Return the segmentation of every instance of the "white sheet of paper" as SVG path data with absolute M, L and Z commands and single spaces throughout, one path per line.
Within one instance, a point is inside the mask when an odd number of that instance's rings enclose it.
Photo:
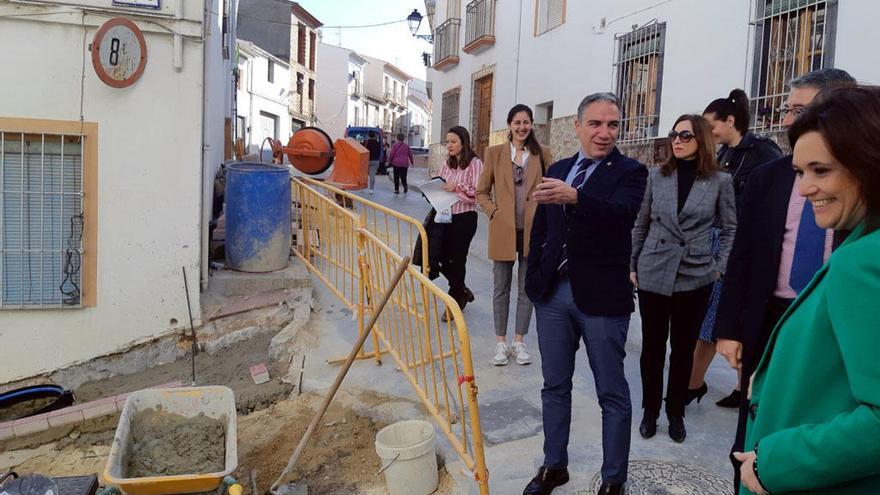
M 419 188 L 436 211 L 440 212 L 449 208 L 459 200 L 458 196 L 454 193 L 448 192 L 441 189 L 445 181 L 439 178 L 434 178 L 418 185 Z

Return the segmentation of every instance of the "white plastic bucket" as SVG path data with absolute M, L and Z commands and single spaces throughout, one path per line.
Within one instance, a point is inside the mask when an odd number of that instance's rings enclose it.
M 381 459 L 387 486 L 391 495 L 429 495 L 438 489 L 438 469 L 436 457 L 436 439 L 433 425 L 429 422 L 421 420 L 406 420 L 389 425 L 377 433 L 375 443 L 376 452 Z

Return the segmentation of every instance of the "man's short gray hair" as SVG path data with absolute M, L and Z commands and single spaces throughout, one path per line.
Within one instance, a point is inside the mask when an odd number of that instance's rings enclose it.
M 847 71 L 837 68 L 825 68 L 816 70 L 810 72 L 791 80 L 789 84 L 792 89 L 797 88 L 813 88 L 821 91 L 831 87 L 843 84 L 855 84 L 856 80 Z
M 577 115 L 578 121 L 582 121 L 584 112 L 587 107 L 593 103 L 598 102 L 605 102 L 613 104 L 620 109 L 620 105 L 619 98 L 613 92 L 598 92 L 586 96 L 580 103 L 577 110 Z

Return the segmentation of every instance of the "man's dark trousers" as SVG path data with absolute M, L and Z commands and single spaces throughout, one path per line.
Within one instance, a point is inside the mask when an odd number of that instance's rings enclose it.
M 544 384 L 541 392 L 543 408 L 544 448 L 544 465 L 551 468 L 567 467 L 572 398 L 572 381 L 579 342 L 583 340 L 594 377 L 598 401 L 602 411 L 603 453 L 602 478 L 606 483 L 621 484 L 626 481 L 632 416 L 629 389 L 624 372 L 625 345 L 630 316 L 592 316 L 584 314 L 576 307 L 568 278 L 560 277 L 542 300 L 534 302 L 537 321 L 538 342 L 541 355 Z

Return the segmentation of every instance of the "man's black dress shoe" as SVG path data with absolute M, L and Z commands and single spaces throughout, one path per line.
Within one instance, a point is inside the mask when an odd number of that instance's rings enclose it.
M 623 485 L 610 484 L 603 482 L 597 494 L 598 495 L 619 495 L 623 493 Z
M 639 428 L 640 435 L 646 439 L 653 437 L 656 433 L 657 429 L 657 420 L 658 414 L 651 413 L 645 412 Z
M 678 443 L 682 443 L 686 437 L 686 431 L 685 426 L 683 421 L 683 417 L 669 417 L 669 422 L 668 433 L 671 439 Z
M 569 475 L 567 468 L 555 469 L 549 468 L 542 466 L 539 470 L 537 475 L 530 481 L 523 491 L 523 495 L 549 495 L 555 487 L 561 486 L 569 481 Z

